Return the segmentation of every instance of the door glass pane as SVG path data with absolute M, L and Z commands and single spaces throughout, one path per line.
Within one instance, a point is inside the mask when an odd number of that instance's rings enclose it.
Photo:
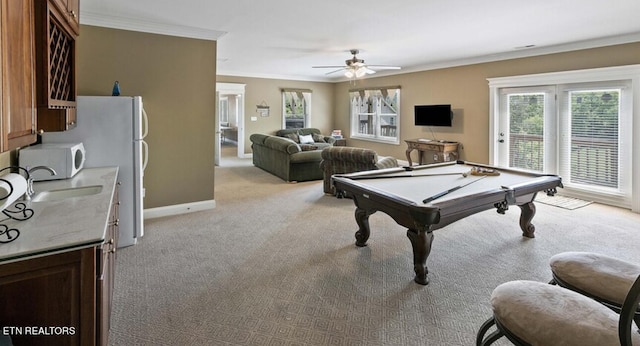
M 619 178 L 618 160 L 619 148 L 619 128 L 620 90 L 589 90 L 587 91 L 576 91 L 570 92 L 570 112 L 571 124 L 570 155 L 571 159 L 570 178 L 571 183 L 598 185 L 603 187 L 618 188 Z
M 509 166 L 511 167 L 541 172 L 544 171 L 544 145 L 543 141 L 545 98 L 545 93 L 524 93 L 520 94 L 508 94 L 509 123 Z

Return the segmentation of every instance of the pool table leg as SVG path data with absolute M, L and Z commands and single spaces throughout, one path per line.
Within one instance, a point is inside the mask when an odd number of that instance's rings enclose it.
M 356 246 L 363 247 L 367 245 L 366 243 L 370 236 L 369 217 L 372 214 L 376 211 L 371 211 L 357 207 L 356 206 L 355 214 L 355 218 L 358 225 L 359 229 L 355 234 L 356 242 Z
M 407 229 L 407 237 L 410 239 L 413 249 L 414 271 L 416 275 L 414 281 L 419 284 L 423 285 L 427 285 L 429 281 L 427 277 L 428 271 L 426 264 L 427 258 L 430 253 L 433 240 L 433 232 L 423 230 Z
M 533 202 L 529 202 L 518 206 L 521 210 L 520 222 L 519 223 L 521 228 L 523 232 L 523 236 L 530 238 L 534 238 L 535 226 L 531 222 L 536 212 L 536 208 Z

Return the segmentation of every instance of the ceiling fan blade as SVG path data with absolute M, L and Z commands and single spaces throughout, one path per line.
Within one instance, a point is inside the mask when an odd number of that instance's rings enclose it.
M 371 69 L 382 70 L 399 70 L 402 68 L 398 66 L 376 65 L 367 65 L 367 67 Z
M 335 66 L 328 65 L 324 66 L 312 66 L 312 68 L 343 68 L 346 66 Z
M 340 72 L 345 70 L 346 69 L 342 67 L 336 70 L 325 73 L 325 75 L 334 74 L 332 73 Z
M 367 67 L 364 67 L 366 74 L 375 74 L 376 72 L 376 71 L 371 69 Z

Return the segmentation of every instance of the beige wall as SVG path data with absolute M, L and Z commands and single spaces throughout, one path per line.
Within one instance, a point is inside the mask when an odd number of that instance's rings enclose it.
M 437 138 L 460 141 L 463 145 L 461 159 L 482 162 L 488 162 L 489 118 L 488 84 L 486 78 L 640 63 L 640 43 L 607 47 L 527 58 L 509 60 L 360 80 L 354 85 L 348 82 L 328 83 L 227 76 L 215 76 L 216 42 L 181 38 L 85 26 L 78 41 L 78 94 L 109 95 L 114 80 L 120 80 L 123 95 L 142 95 L 150 118 L 150 133 L 148 139 L 151 149 L 150 162 L 145 174 L 146 208 L 213 199 L 214 179 L 213 155 L 215 146 L 214 133 L 215 82 L 245 83 L 245 153 L 251 153 L 249 135 L 253 133 L 273 133 L 282 127 L 280 88 L 304 88 L 313 90 L 312 109 L 312 125 L 327 133 L 335 128 L 349 134 L 348 90 L 353 87 L 401 85 L 401 139 L 432 137 L 428 128 L 413 126 L 413 104 L 451 103 L 454 109 L 454 128 L 433 128 Z M 349 139 L 348 145 L 372 148 L 380 154 L 404 158 L 406 144 L 392 145 Z M 263 101 L 271 107 L 271 116 L 259 117 L 254 108 Z M 258 116 L 256 122 L 249 121 L 251 116 Z
M 282 129 L 282 103 L 281 88 L 299 88 L 312 90 L 311 113 L 311 127 L 319 128 L 324 133 L 329 134 L 332 129 L 334 119 L 333 115 L 334 103 L 334 83 L 329 83 L 283 80 L 258 78 L 225 76 L 217 76 L 217 82 L 246 84 L 245 89 L 245 139 L 244 143 L 245 153 L 251 153 L 249 136 L 254 133 L 261 133 L 274 134 L 277 130 Z M 256 106 L 264 101 L 270 108 L 270 117 L 261 117 L 256 112 Z M 249 121 L 252 116 L 258 117 L 256 122 Z
M 348 82 L 336 84 L 334 126 L 342 131 L 344 135 L 350 135 L 348 90 L 352 88 L 401 85 L 401 126 L 401 140 L 415 138 L 432 138 L 428 127 L 416 127 L 413 123 L 413 105 L 418 104 L 451 104 L 454 112 L 454 126 L 450 128 L 433 127 L 436 138 L 458 141 L 463 144 L 461 159 L 479 162 L 489 162 L 489 91 L 487 78 L 601 67 L 636 64 L 640 64 L 640 43 L 629 44 L 527 58 L 501 61 L 457 67 L 360 80 L 354 85 Z M 348 145 L 375 149 L 380 155 L 388 155 L 404 159 L 406 146 L 403 141 L 398 145 L 381 144 L 362 140 L 348 140 Z M 413 152 L 412 159 L 417 161 L 417 153 Z
M 190 39 L 88 26 L 82 26 L 77 45 L 77 82 L 79 95 L 111 95 L 112 85 L 116 79 L 120 82 L 122 95 L 139 95 L 143 97 L 144 106 L 149 116 L 149 134 L 146 140 L 150 147 L 149 163 L 145 172 L 144 185 L 146 189 L 145 208 L 151 208 L 214 199 L 214 160 L 216 41 Z

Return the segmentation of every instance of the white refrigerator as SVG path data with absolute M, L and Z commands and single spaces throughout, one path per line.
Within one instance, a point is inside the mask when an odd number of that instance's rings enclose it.
M 138 96 L 129 97 L 125 96 L 77 96 L 77 126 L 73 129 L 62 132 L 45 132 L 42 136 L 42 143 L 58 143 L 83 142 L 86 152 L 86 159 L 84 167 L 119 166 L 118 180 L 120 184 L 119 189 L 119 232 L 118 247 L 134 245 L 138 239 L 144 235 L 143 218 L 143 202 L 144 192 L 143 181 L 144 169 L 148 160 L 148 147 L 144 139 L 148 129 L 148 120 L 143 108 L 142 98 Z

